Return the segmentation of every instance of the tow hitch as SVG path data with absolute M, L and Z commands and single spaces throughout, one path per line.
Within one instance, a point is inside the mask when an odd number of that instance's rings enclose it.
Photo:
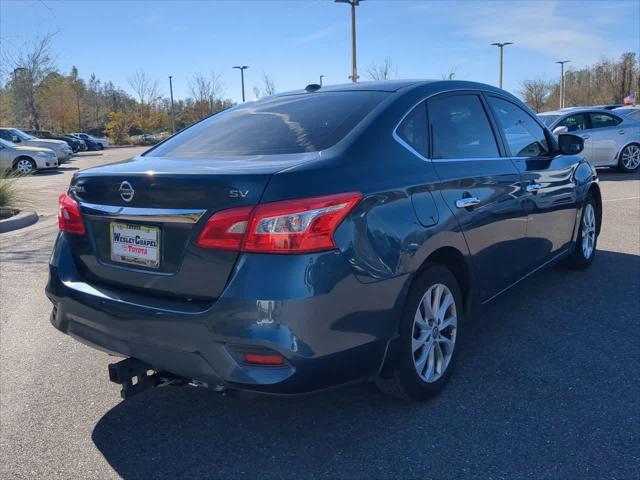
M 203 382 L 178 376 L 166 371 L 160 371 L 156 370 L 150 365 L 140 360 L 133 358 L 127 358 L 116 363 L 108 364 L 109 377 L 110 381 L 122 386 L 121 391 L 121 398 L 126 399 L 153 387 L 176 386 L 183 386 L 188 385 L 209 388 L 209 385 Z M 221 393 L 227 389 L 221 385 L 216 385 L 211 387 L 215 391 Z
M 189 380 L 174 375 L 164 371 L 157 371 L 151 366 L 135 358 L 128 358 L 116 363 L 108 365 L 109 377 L 110 381 L 122 385 L 121 394 L 121 398 L 127 399 L 150 388 L 167 385 L 180 385 L 189 383 Z

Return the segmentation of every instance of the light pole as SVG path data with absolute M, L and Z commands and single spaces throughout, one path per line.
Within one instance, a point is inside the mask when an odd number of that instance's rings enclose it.
M 322 88 L 323 82 L 324 75 L 320 75 L 319 80 L 319 84 Z
M 244 70 L 250 67 L 246 66 L 235 66 L 233 68 L 235 69 L 239 69 L 241 73 L 242 96 L 242 101 L 245 102 L 245 95 L 244 76 Z
M 17 78 L 18 72 L 23 72 L 27 70 L 26 68 L 22 67 L 18 67 L 14 69 L 13 74 L 14 80 L 13 84 L 13 88 L 15 107 L 15 118 L 17 126 L 21 126 L 21 123 L 18 118 L 19 114 L 18 90 L 18 82 Z
M 514 43 L 512 42 L 505 42 L 503 43 L 493 43 L 490 45 L 499 47 L 500 51 L 499 77 L 499 88 L 503 88 L 503 48 L 506 46 L 511 45 Z
M 561 70 L 560 91 L 560 108 L 564 108 L 565 104 L 565 98 L 564 77 L 564 64 L 570 62 L 570 60 L 562 60 L 564 61 L 560 61 L 554 62 L 561 65 Z
M 352 45 L 352 73 L 351 78 L 353 83 L 357 83 L 358 77 L 357 73 L 356 54 L 356 6 L 358 6 L 362 0 L 335 0 L 336 3 L 348 3 L 351 7 L 351 23 Z
M 175 121 L 174 102 L 172 86 L 172 77 L 171 75 L 167 78 L 169 78 L 170 88 L 170 92 L 171 112 L 172 132 L 174 135 L 175 133 Z

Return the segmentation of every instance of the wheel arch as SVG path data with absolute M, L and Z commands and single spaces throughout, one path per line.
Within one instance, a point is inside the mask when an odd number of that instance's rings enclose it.
M 34 159 L 28 155 L 23 154 L 14 158 L 13 162 L 12 163 L 12 168 L 16 168 L 14 167 L 16 166 L 18 161 L 24 159 L 31 161 L 34 165 L 35 168 L 37 168 L 37 164 L 35 160 L 36 159 Z
M 587 192 L 587 198 L 592 196 L 595 200 L 596 206 L 596 231 L 598 235 L 600 234 L 602 222 L 603 207 L 601 191 L 599 185 L 596 183 L 592 183 L 589 188 Z
M 473 272 L 470 263 L 465 255 L 461 251 L 454 247 L 448 246 L 443 246 L 430 253 L 415 274 L 414 281 L 431 264 L 435 263 L 443 266 L 450 270 L 456 279 L 462 292 L 463 300 L 463 308 L 466 313 L 468 311 L 472 300 L 472 288 Z

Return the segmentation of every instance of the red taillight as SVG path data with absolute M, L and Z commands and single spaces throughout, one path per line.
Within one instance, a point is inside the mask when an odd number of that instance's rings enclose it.
M 206 224 L 196 243 L 201 247 L 260 253 L 298 253 L 328 250 L 336 248 L 333 238 L 336 229 L 362 197 L 360 193 L 341 194 L 260 204 L 254 207 L 243 207 L 217 212 Z
M 281 355 L 277 354 L 266 354 L 244 353 L 244 361 L 250 364 L 270 366 L 279 366 L 284 365 L 284 359 Z
M 237 208 L 221 211 L 213 215 L 205 225 L 197 240 L 197 245 L 205 248 L 240 251 L 241 246 L 248 223 L 250 215 L 254 207 L 250 206 Z
M 85 234 L 85 229 L 78 203 L 72 197 L 65 193 L 64 193 L 59 196 L 59 204 L 58 223 L 60 231 L 74 234 L 83 235 Z

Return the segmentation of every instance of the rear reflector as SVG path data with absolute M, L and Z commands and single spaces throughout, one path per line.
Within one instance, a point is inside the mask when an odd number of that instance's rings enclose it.
M 74 234 L 83 235 L 85 234 L 85 229 L 80 211 L 80 208 L 76 200 L 66 193 L 64 193 L 59 196 L 59 202 L 58 223 L 60 231 Z
M 333 234 L 340 224 L 363 196 L 359 193 L 341 194 L 260 204 L 254 207 L 243 207 L 221 211 L 212 216 L 205 226 L 196 243 L 200 247 L 259 253 L 297 253 L 330 250 L 336 248 L 333 238 Z
M 275 354 L 266 354 L 244 353 L 244 361 L 250 364 L 272 366 L 277 366 L 284 365 L 284 359 L 281 355 Z

